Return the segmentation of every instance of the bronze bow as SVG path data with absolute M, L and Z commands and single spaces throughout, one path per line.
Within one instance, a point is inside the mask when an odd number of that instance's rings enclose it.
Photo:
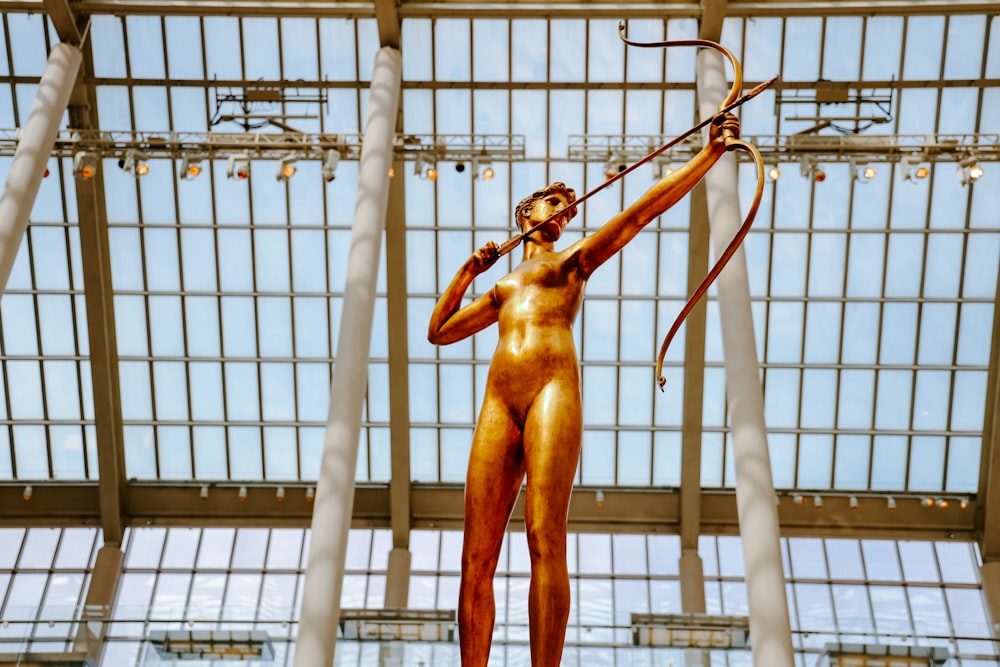
M 754 220 L 762 198 L 764 181 L 763 160 L 755 146 L 727 132 L 726 141 L 727 150 L 744 150 L 752 156 L 757 168 L 757 185 L 754 198 L 745 220 L 730 243 L 682 309 L 665 337 L 658 354 L 656 366 L 656 376 L 659 387 L 663 390 L 666 380 L 662 373 L 663 360 L 670 344 L 684 320 L 725 266 L 742 242 Z M 619 38 L 628 45 L 643 48 L 652 48 L 676 46 L 691 46 L 717 49 L 729 60 L 734 70 L 734 79 L 730 92 L 720 105 L 718 114 L 727 113 L 760 94 L 776 81 L 776 77 L 762 83 L 743 95 L 739 96 L 743 83 L 741 66 L 733 53 L 718 43 L 704 39 L 673 40 L 654 42 L 638 42 L 630 40 L 625 36 L 625 22 L 619 22 Z M 682 134 L 669 141 L 575 200 L 573 205 L 578 206 L 596 194 L 702 129 L 712 122 L 714 116 L 703 120 Z M 512 251 L 527 237 L 553 219 L 561 215 L 561 210 L 538 224 L 512 237 L 497 249 L 497 258 Z
M 725 250 L 681 310 L 665 337 L 659 351 L 656 366 L 656 381 L 662 391 L 667 381 L 662 372 L 663 361 L 669 345 L 687 316 L 717 277 L 741 244 L 753 223 L 762 198 L 764 181 L 764 170 L 763 159 L 755 146 L 727 132 L 726 141 L 727 150 L 743 150 L 749 153 L 755 162 L 757 174 L 757 183 L 754 198 L 746 218 Z M 637 42 L 626 39 L 624 22 L 619 22 L 619 36 L 627 45 L 646 48 L 677 46 L 690 46 L 710 48 L 720 51 L 730 62 L 734 71 L 734 79 L 729 94 L 720 105 L 719 113 L 725 113 L 760 93 L 776 81 L 775 77 L 754 88 L 751 92 L 738 99 L 739 92 L 742 88 L 742 69 L 734 54 L 720 44 L 709 40 L 698 39 L 651 42 Z M 693 129 L 697 130 L 712 120 L 708 119 Z M 685 136 L 690 136 L 690 130 Z

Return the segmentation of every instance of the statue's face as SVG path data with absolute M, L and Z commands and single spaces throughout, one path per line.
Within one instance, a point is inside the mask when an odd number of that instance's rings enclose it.
M 526 228 L 531 228 L 545 221 L 560 211 L 566 210 L 569 206 L 569 201 L 566 195 L 561 193 L 550 193 L 536 200 L 533 204 L 527 221 Z M 572 217 L 571 212 L 567 211 L 565 215 L 560 215 L 552 219 L 536 233 L 542 238 L 548 241 L 556 241 Z

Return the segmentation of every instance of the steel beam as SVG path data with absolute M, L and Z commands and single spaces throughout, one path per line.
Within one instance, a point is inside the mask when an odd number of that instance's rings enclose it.
M 987 379 L 986 398 L 981 449 L 980 479 L 978 496 L 982 503 L 982 511 L 977 521 L 980 549 L 984 562 L 1000 561 L 1000 478 L 1000 275 L 998 281 L 994 309 L 993 335 Z
M 925 505 L 924 498 L 916 495 L 894 496 L 895 509 L 891 509 L 884 494 L 859 495 L 856 510 L 847 495 L 824 495 L 823 510 L 796 501 L 785 492 L 779 498 L 778 511 L 781 535 L 838 538 L 972 540 L 977 536 L 977 516 L 983 508 L 973 497 L 964 509 L 954 497 L 946 508 Z M 275 485 L 248 485 L 245 500 L 240 500 L 239 483 L 210 484 L 204 499 L 199 484 L 173 485 L 132 482 L 124 489 L 129 513 L 122 519 L 126 527 L 158 526 L 309 527 L 312 509 L 305 485 L 285 486 L 285 498 L 278 502 Z M 570 532 L 679 534 L 681 519 L 680 494 L 673 488 L 604 489 L 604 506 L 596 506 L 596 488 L 575 488 L 571 501 L 568 523 Z M 53 527 L 95 526 L 101 523 L 100 490 L 97 484 L 50 483 L 34 485 L 31 500 L 23 500 L 23 485 L 0 485 L 0 527 L 48 526 Z M 411 492 L 412 527 L 423 529 L 462 530 L 464 491 L 462 485 L 414 485 Z M 354 492 L 353 528 L 392 527 L 391 492 L 387 484 L 358 484 Z M 701 535 L 738 535 L 735 492 L 721 489 L 700 492 Z M 511 528 L 523 531 L 523 497 L 515 507 Z
M 419 17 L 469 17 L 616 18 L 700 18 L 703 10 L 700 3 L 679 1 L 659 2 L 653 0 L 623 3 L 605 2 L 586 3 L 576 0 L 569 2 L 400 2 L 397 10 L 400 18 Z M 307 2 L 297 0 L 84 0 L 74 3 L 80 12 L 88 14 L 138 15 L 263 16 L 283 17 L 290 16 L 354 18 L 375 18 L 378 12 L 374 2 L 320 0 Z M 855 16 L 951 14 L 987 14 L 995 11 L 996 5 L 990 0 L 830 0 L 811 2 L 807 0 L 730 0 L 726 14 L 737 17 L 804 16 Z M 43 0 L 11 0 L 4 3 L 4 11 L 45 12 Z

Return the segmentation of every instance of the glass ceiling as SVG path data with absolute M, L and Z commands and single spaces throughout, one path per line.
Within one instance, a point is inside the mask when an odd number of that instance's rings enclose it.
M 986 386 L 1000 251 L 1000 190 L 992 186 L 1000 171 L 985 162 L 981 182 L 962 186 L 951 163 L 932 163 L 926 180 L 904 180 L 901 165 L 874 159 L 877 177 L 867 182 L 845 161 L 823 163 L 823 183 L 799 176 L 799 162 L 784 159 L 745 244 L 775 486 L 786 489 L 971 493 L 978 489 Z M 346 262 L 358 164 L 344 159 L 331 182 L 323 181 L 320 162 L 303 160 L 290 181 L 274 179 L 274 161 L 253 161 L 249 180 L 229 180 L 225 158 L 212 160 L 198 179 L 179 179 L 180 160 L 153 159 L 140 179 L 117 168 L 118 154 L 103 159 L 124 427 L 126 478 L 170 481 L 288 481 L 316 479 L 342 308 Z M 491 182 L 441 162 L 436 182 L 404 170 L 405 183 L 411 480 L 417 482 L 461 482 L 496 330 L 441 349 L 426 342 L 426 325 L 435 299 L 468 254 L 488 240 L 503 241 L 511 232 L 511 207 L 521 197 L 556 179 L 583 193 L 604 181 L 602 163 L 572 161 L 567 150 L 570 135 L 676 135 L 695 123 L 693 50 L 626 50 L 617 39 L 616 20 L 408 18 L 403 21 L 403 131 L 408 134 L 509 134 L 525 136 L 525 160 L 495 163 Z M 100 130 L 237 132 L 235 122 L 214 124 L 217 95 L 246 86 L 323 89 L 329 100 L 266 109 L 303 133 L 361 133 L 378 34 L 375 19 L 94 16 L 90 34 Z M 864 130 L 864 136 L 1000 133 L 1000 33 L 995 16 L 727 18 L 721 41 L 737 52 L 749 85 L 778 74 L 782 94 L 812 89 L 819 80 L 861 82 L 858 88 L 892 91 L 891 119 Z M 690 203 L 684 199 L 592 278 L 575 331 L 582 367 L 586 432 L 577 482 L 595 486 L 679 486 L 685 360 L 680 339 L 667 356 L 667 393 L 654 392 L 652 366 L 657 344 L 686 298 Z M 98 475 L 82 263 L 72 161 L 53 158 L 0 309 L 0 480 L 94 480 Z M 0 129 L 22 126 L 55 33 L 40 14 L 4 13 L 5 52 L 0 59 Z M 387 290 L 382 258 L 357 480 L 386 483 L 390 476 Z M 702 485 L 733 487 L 718 306 L 709 298 L 704 377 Z M 792 135 L 807 129 L 828 109 L 781 104 L 772 90 L 742 108 L 744 136 Z M 648 169 L 588 202 L 564 237 L 566 244 L 595 229 L 652 184 Z M 629 20 L 629 36 L 640 41 L 697 37 L 695 19 Z M 511 266 L 509 258 L 477 280 L 472 291 L 483 294 Z M 743 164 L 739 178 L 744 211 L 753 189 L 753 172 Z

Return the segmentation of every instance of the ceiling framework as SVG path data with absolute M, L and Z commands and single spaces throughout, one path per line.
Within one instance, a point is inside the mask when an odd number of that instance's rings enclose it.
M 970 540 L 977 534 L 976 517 L 982 509 L 971 497 L 963 508 L 960 498 L 948 497 L 946 507 L 938 507 L 923 496 L 892 496 L 892 504 L 880 494 L 839 495 L 824 493 L 822 509 L 816 509 L 812 496 L 783 493 L 776 496 L 782 536 L 907 539 Z M 309 527 L 312 511 L 311 486 L 299 484 L 278 487 L 224 483 L 175 485 L 130 483 L 125 490 L 129 514 L 125 519 L 127 527 L 160 526 Z M 684 520 L 679 489 L 608 489 L 576 488 L 572 497 L 567 526 L 572 533 L 679 533 Z M 99 485 L 61 484 L 34 485 L 30 501 L 22 497 L 23 487 L 0 486 L 0 501 L 5 510 L 0 517 L 0 526 L 45 526 L 64 527 L 101 525 Z M 413 485 L 410 490 L 411 529 L 462 530 L 464 491 L 460 485 Z M 393 528 L 393 504 L 390 487 L 358 484 L 355 494 L 354 527 Z M 700 534 L 738 535 L 735 493 L 700 491 Z M 523 530 L 523 492 L 513 510 L 511 529 Z M 278 498 L 277 489 L 282 488 L 283 498 Z
M 167 14 L 245 16 L 320 16 L 368 18 L 382 14 L 390 22 L 392 8 L 383 8 L 368 2 L 347 2 L 284 0 L 243 0 L 239 2 L 224 2 L 220 0 L 81 0 L 74 5 L 79 13 L 89 15 L 104 14 L 163 15 Z M 702 3 L 671 0 L 667 2 L 587 3 L 568 1 L 549 3 L 511 2 L 411 2 L 403 0 L 394 8 L 400 18 L 461 16 L 466 17 L 549 17 L 556 15 L 563 17 L 616 18 L 627 17 L 658 18 L 674 17 L 701 18 Z M 809 2 L 805 0 L 730 1 L 725 11 L 728 16 L 768 16 L 907 15 L 987 13 L 995 9 L 995 3 L 985 0 L 957 0 L 953 2 L 938 0 L 829 0 L 821 2 Z M 4 11 L 42 11 L 43 1 L 3 0 Z
M 152 483 L 126 482 L 123 427 L 122 415 L 114 307 L 115 295 L 144 298 L 171 296 L 146 287 L 138 291 L 113 288 L 109 225 L 101 177 L 77 184 L 76 194 L 85 282 L 100 484 L 35 483 L 29 495 L 20 483 L 0 486 L 0 525 L 101 525 L 107 542 L 119 542 L 126 527 L 149 525 L 307 526 L 311 508 L 304 481 L 291 481 L 278 500 L 275 486 L 234 481 L 176 486 L 165 480 Z M 91 14 L 280 17 L 327 17 L 375 19 L 380 44 L 398 46 L 402 37 L 401 20 L 408 18 L 699 18 L 710 15 L 716 31 L 725 17 L 902 16 L 984 14 L 996 11 L 995 3 L 876 0 L 872 2 L 655 2 L 586 4 L 365 2 L 142 2 L 97 0 L 28 2 L 16 0 L 0 4 L 7 12 L 47 12 L 61 39 L 76 44 L 87 39 Z M 407 199 L 398 177 L 390 194 L 385 299 L 390 333 L 387 348 L 392 483 L 387 486 L 358 484 L 354 521 L 357 526 L 392 527 L 397 547 L 406 544 L 410 527 L 459 529 L 463 503 L 459 486 L 411 483 L 411 439 L 414 428 L 441 428 L 412 420 L 408 406 L 416 400 L 410 374 L 423 362 L 407 344 L 409 317 L 420 317 L 408 303 L 436 296 L 408 287 L 407 249 L 410 232 L 448 232 L 447 225 L 406 220 Z M 953 539 L 979 539 L 985 559 L 1000 558 L 998 524 L 1000 455 L 996 454 L 1000 344 L 994 335 L 989 362 L 979 493 L 961 507 L 956 494 L 947 508 L 926 505 L 942 494 L 859 492 L 856 504 L 843 492 L 824 489 L 796 491 L 807 498 L 822 496 L 823 510 L 795 501 L 791 490 L 777 497 L 784 535 Z M 679 532 L 690 545 L 701 534 L 735 534 L 738 527 L 733 493 L 701 490 L 704 434 L 722 434 L 725 428 L 705 424 L 707 373 L 718 372 L 718 363 L 705 364 L 705 333 L 712 315 L 690 318 L 684 358 L 683 449 L 679 489 L 600 489 L 584 484 L 575 491 L 569 519 L 571 531 Z M 179 90 L 208 90 L 213 87 L 296 86 L 364 89 L 362 81 L 255 80 L 251 77 L 213 80 L 176 79 L 134 76 L 128 63 L 125 77 L 95 77 L 88 58 L 85 88 L 78 89 L 70 120 L 79 135 L 65 138 L 59 154 L 70 158 L 83 147 L 112 158 L 128 148 L 143 148 L 158 157 L 178 158 L 189 150 L 221 151 L 262 140 L 246 133 L 226 145 L 224 134 L 208 132 L 161 144 L 152 140 L 164 132 L 128 131 L 112 137 L 113 128 L 98 128 L 97 88 L 171 86 Z M 997 160 L 997 134 L 893 134 L 877 136 L 825 137 L 789 134 L 757 140 L 772 159 L 794 160 L 804 152 L 837 162 L 862 154 L 894 161 L 911 149 L 934 161 L 953 159 L 956 150 Z M 613 91 L 693 91 L 693 82 L 591 81 L 431 81 L 406 81 L 402 88 L 417 93 L 532 91 L 550 97 L 558 91 L 594 94 Z M 984 50 L 980 76 L 862 80 L 839 84 L 855 90 L 930 91 L 939 98 L 954 89 L 971 89 L 979 98 L 1000 86 L 1000 79 L 990 77 Z M 662 135 L 575 135 L 587 145 L 575 154 L 571 135 L 564 160 L 592 163 L 615 151 L 639 152 Z M 264 143 L 276 141 L 271 158 L 287 147 L 289 135 L 310 147 L 343 149 L 348 160 L 358 146 L 359 134 L 265 135 Z M 992 306 L 995 332 L 1000 312 L 996 296 L 948 299 L 921 290 L 910 300 L 916 309 L 945 302 Z M 956 345 L 951 364 L 873 362 L 882 372 L 962 372 Z M 785 302 L 851 303 L 848 297 L 792 297 L 771 294 L 754 298 L 764 312 Z M 707 262 L 707 245 L 693 234 L 687 244 L 689 283 Z M 500 160 L 524 161 L 526 145 L 511 132 L 505 145 L 495 147 Z M 929 431 L 914 428 L 910 425 L 885 431 L 892 437 L 952 437 L 950 427 Z M 470 160 L 476 147 L 474 139 L 463 148 L 443 143 L 442 160 Z M 868 366 L 839 358 L 822 367 L 839 375 L 861 371 Z M 629 368 L 633 363 L 621 359 L 584 362 L 584 369 Z M 764 371 L 809 371 L 806 361 L 786 365 L 762 360 Z M 149 355 L 141 361 L 191 364 L 201 361 L 185 353 L 176 357 Z M 778 81 L 775 90 L 813 91 L 816 81 Z M 37 83 L 37 78 L 11 71 L 0 84 L 14 86 Z M 797 425 L 774 428 L 778 435 L 813 436 L 814 430 Z M 873 422 L 870 427 L 838 430 L 837 435 L 869 437 L 879 433 Z M 261 290 L 210 293 L 260 300 Z M 615 423 L 615 436 L 654 428 Z M 882 309 L 904 299 L 879 295 L 868 299 Z M 398 154 L 397 171 L 417 152 L 404 144 Z M 690 215 L 695 226 L 704 215 L 696 192 Z M 628 303 L 632 296 L 600 294 L 592 299 Z M 439 375 L 454 361 L 443 355 L 434 359 Z M 766 234 L 774 244 L 785 233 L 772 223 Z M 235 425 L 229 418 L 204 423 L 229 429 Z M 0 156 L 14 138 L 0 135 Z M 483 369 L 482 357 L 475 357 L 471 375 Z M 442 146 L 437 133 L 424 135 L 436 147 Z M 881 260 L 889 265 L 888 232 Z M 914 231 L 930 237 L 934 231 L 927 225 Z M 198 426 L 191 418 L 168 426 Z M 805 197 L 810 201 L 819 195 L 810 188 Z M 810 211 L 808 229 L 817 223 Z

